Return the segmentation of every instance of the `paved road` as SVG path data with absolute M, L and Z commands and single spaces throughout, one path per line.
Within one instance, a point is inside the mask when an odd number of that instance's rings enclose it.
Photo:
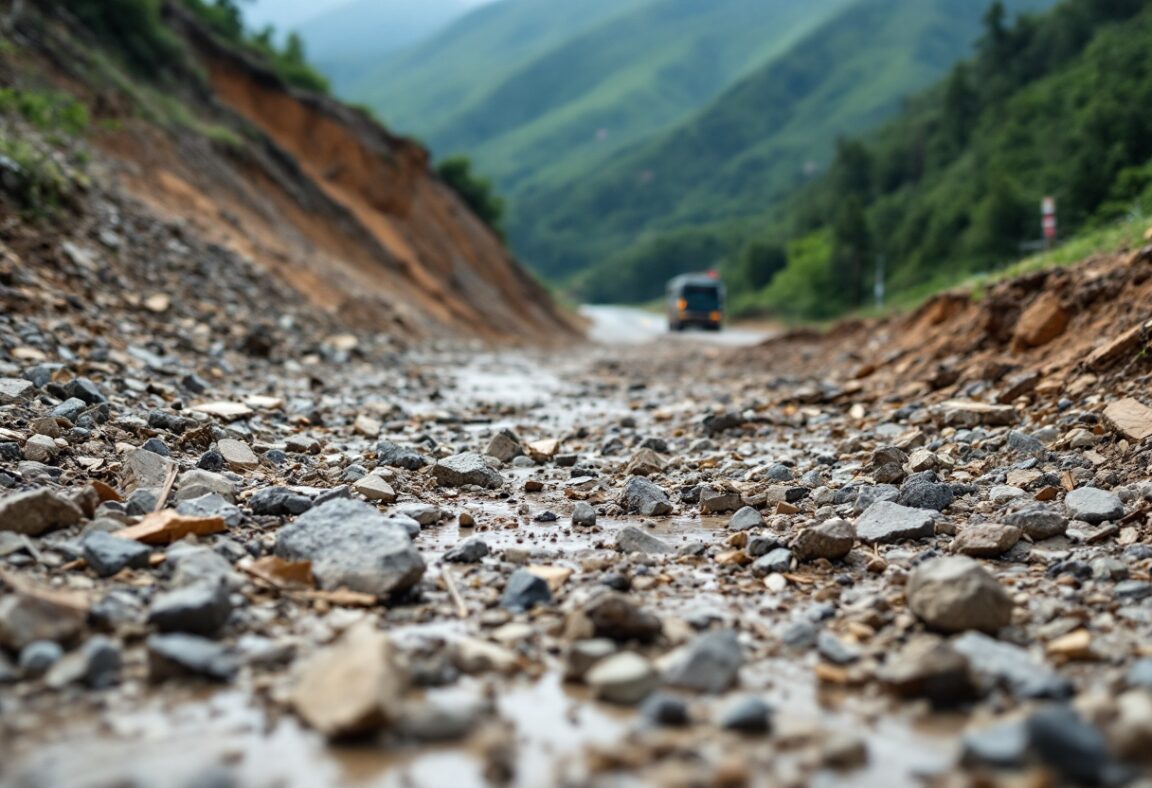
M 588 335 L 593 341 L 607 345 L 643 344 L 648 342 L 669 340 L 731 346 L 745 346 L 758 344 L 771 335 L 771 330 L 740 327 L 726 328 L 720 332 L 693 330 L 677 333 L 669 332 L 662 315 L 632 307 L 613 305 L 584 305 L 580 313 L 590 321 Z

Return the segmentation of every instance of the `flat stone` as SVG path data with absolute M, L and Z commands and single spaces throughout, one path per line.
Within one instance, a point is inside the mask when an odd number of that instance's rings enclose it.
M 39 536 L 50 531 L 75 525 L 84 519 L 83 513 L 77 505 L 57 492 L 47 489 L 38 489 L 25 492 L 8 495 L 0 499 L 0 530 L 31 536 Z
M 877 501 L 869 506 L 858 519 L 856 526 L 856 535 L 864 543 L 894 542 L 928 537 L 934 535 L 934 519 L 926 510 L 907 507 L 888 501 Z
M 166 482 L 170 471 L 175 465 L 174 461 L 153 452 L 142 449 L 133 449 L 126 454 L 123 461 L 125 486 L 130 490 L 162 488 Z
M 617 551 L 625 553 L 668 554 L 675 552 L 673 547 L 660 539 L 635 526 L 626 526 L 617 532 L 615 543 Z
M 640 476 L 644 477 L 657 475 L 664 472 L 667 464 L 663 458 L 656 452 L 648 448 L 640 448 L 635 452 L 625 468 L 625 473 L 632 476 Z
M 491 438 L 484 453 L 503 462 L 509 462 L 524 453 L 522 445 L 518 437 L 510 431 L 502 430 Z
M 433 467 L 433 474 L 440 486 L 456 487 L 471 485 L 492 489 L 503 486 L 504 480 L 500 473 L 490 467 L 484 459 L 483 455 L 473 452 L 467 452 L 439 460 Z
M 274 552 L 278 557 L 298 561 L 311 561 L 313 574 L 323 589 L 341 588 L 381 596 L 412 588 L 425 572 L 425 562 L 412 543 L 406 527 L 399 521 L 385 516 L 368 504 L 347 499 L 336 499 L 317 506 L 278 532 Z
M 997 640 L 981 632 L 969 631 L 951 640 L 951 647 L 966 658 L 971 672 L 984 693 L 998 687 L 1006 689 L 1018 698 L 1065 698 L 1073 691 L 1072 683 L 1057 674 L 1050 665 L 1037 659 L 1027 650 L 1019 646 Z
M 180 501 L 201 497 L 211 494 L 219 495 L 230 502 L 235 502 L 235 493 L 236 485 L 231 479 L 219 473 L 201 469 L 195 469 L 180 474 L 177 481 L 174 499 Z
M 974 699 L 978 694 L 978 689 L 971 679 L 967 657 L 955 650 L 950 644 L 935 636 L 922 636 L 914 639 L 890 659 L 877 673 L 877 677 L 893 693 L 906 698 L 926 698 L 936 707 L 950 707 Z
M 217 582 L 201 582 L 157 595 L 149 609 L 149 622 L 162 632 L 180 632 L 208 637 L 216 635 L 226 624 L 232 612 L 232 606 L 227 585 Z
M 649 643 L 657 639 L 663 631 L 662 623 L 658 617 L 635 604 L 625 595 L 614 592 L 598 594 L 580 612 L 590 622 L 594 636 L 598 638 L 607 638 L 614 641 L 623 642 L 634 640 L 643 643 Z
M 1017 322 L 1014 333 L 1014 342 L 1018 348 L 1032 348 L 1046 345 L 1064 333 L 1071 318 L 1070 312 L 1063 306 L 1060 296 L 1054 292 L 1042 292 L 1023 312 Z
M 601 660 L 586 673 L 585 680 L 598 699 L 621 705 L 634 705 L 640 702 L 659 687 L 660 678 L 650 661 L 639 655 L 631 652 L 620 652 Z
M 226 465 L 234 471 L 243 471 L 259 467 L 259 459 L 249 445 L 239 440 L 225 438 L 217 441 L 217 450 L 223 458 Z
M 429 464 L 429 459 L 416 450 L 408 447 L 404 447 L 382 438 L 377 445 L 377 459 L 380 465 L 401 468 L 409 470 L 418 470 Z
M 798 534 L 791 546 L 792 551 L 800 561 L 810 561 L 818 559 L 837 560 L 844 558 L 851 550 L 856 540 L 856 531 L 852 524 L 842 519 L 831 519 L 819 524 L 805 529 Z
M 1068 519 L 1055 509 L 1039 505 L 1033 505 L 1009 514 L 1003 518 L 1005 524 L 1020 527 L 1028 537 L 1035 541 L 1039 541 L 1061 535 L 1067 531 Z
M 584 501 L 578 501 L 574 507 L 572 515 L 572 525 L 579 527 L 594 527 L 597 522 L 597 514 L 595 510 L 591 505 Z
M 156 684 L 173 678 L 198 677 L 224 682 L 230 681 L 237 673 L 238 665 L 228 648 L 211 640 L 193 635 L 174 633 L 162 635 L 151 635 L 147 641 L 148 665 L 149 680 Z
M 418 502 L 409 502 L 396 507 L 396 515 L 410 518 L 415 521 L 422 527 L 430 527 L 435 525 L 443 518 L 443 513 L 438 505 Z
M 547 605 L 552 603 L 552 595 L 547 581 L 526 569 L 519 569 L 512 574 L 505 587 L 501 600 L 501 607 L 514 612 L 522 612 L 538 605 Z
M 954 494 L 950 485 L 914 477 L 905 482 L 896 501 L 899 505 L 919 509 L 942 511 L 950 506 L 954 499 Z
M 737 511 L 728 522 L 728 529 L 740 531 L 764 526 L 764 519 L 760 512 L 756 509 L 749 506 L 745 506 Z
M 308 660 L 291 695 L 291 704 L 295 711 L 309 726 L 331 739 L 368 733 L 385 726 L 396 718 L 408 681 L 399 664 L 395 650 L 387 636 L 367 624 L 361 624 L 346 632 L 336 644 L 323 649 Z
M 1008 551 L 1018 543 L 1023 534 L 1022 529 L 1016 526 L 991 523 L 982 523 L 963 527 L 953 542 L 953 552 L 977 558 L 995 558 Z
M 743 496 L 738 492 L 733 490 L 721 489 L 706 485 L 700 489 L 699 502 L 701 514 L 721 514 L 735 511 L 744 506 Z
M 26 459 L 35 462 L 50 463 L 59 455 L 60 450 L 54 439 L 48 436 L 36 434 L 29 437 L 25 443 L 23 453 Z
M 196 405 L 191 408 L 192 412 L 207 414 L 228 421 L 233 421 L 249 417 L 255 412 L 244 403 L 217 401 Z
M 276 486 L 259 490 L 248 499 L 248 504 L 253 514 L 271 516 L 289 516 L 302 514 L 314 507 L 313 499 L 285 487 Z
M 370 501 L 381 501 L 385 503 L 391 503 L 396 500 L 397 495 L 391 484 L 381 477 L 373 474 L 369 474 L 352 484 L 353 489 Z
M 13 378 L 0 378 L 0 405 L 16 404 L 29 399 L 33 396 L 36 388 L 34 384 L 28 380 Z
M 233 528 L 239 526 L 243 519 L 243 513 L 239 508 L 222 496 L 214 493 L 210 493 L 199 497 L 180 501 L 175 509 L 178 514 L 194 518 L 220 518 L 226 526 Z
M 960 632 L 972 629 L 993 633 L 1011 622 L 1013 606 L 1011 597 L 1004 589 L 977 561 L 966 557 L 957 556 L 929 560 L 917 566 L 909 575 L 906 591 L 909 607 L 917 616 L 932 628 L 946 632 Z
M 66 644 L 76 639 L 84 627 L 88 611 L 87 606 L 74 596 L 58 592 L 31 588 L 5 593 L 0 599 L 0 645 L 14 652 L 18 652 L 35 641 L 49 641 Z
M 478 538 L 471 538 L 457 545 L 446 552 L 444 558 L 445 562 L 472 564 L 481 562 L 483 558 L 490 554 L 490 550 L 486 542 Z
M 673 508 L 666 492 L 653 483 L 642 477 L 632 477 L 626 484 L 620 498 L 620 505 L 626 512 L 648 516 L 663 516 L 671 513 Z
M 1035 711 L 1026 723 L 1031 751 L 1066 782 L 1075 785 L 1119 785 L 1128 782 L 1131 776 L 1112 756 L 1103 733 L 1087 721 L 1071 706 L 1052 706 Z
M 944 426 L 950 426 L 958 428 L 972 428 L 982 426 L 1010 426 L 1019 422 L 1019 415 L 1015 408 L 1009 405 L 999 405 L 963 400 L 949 400 L 936 407 L 935 412 L 938 421 Z
M 774 712 L 773 708 L 759 697 L 745 697 L 734 702 L 722 713 L 718 721 L 719 726 L 723 729 L 745 734 L 758 735 L 770 733 L 772 729 Z
M 569 681 L 583 681 L 588 671 L 597 663 L 615 653 L 618 648 L 616 643 L 612 640 L 604 638 L 592 638 L 572 641 L 565 653 L 565 663 L 564 678 Z
M 86 562 L 100 577 L 108 577 L 117 573 L 127 567 L 136 568 L 148 568 L 151 551 L 147 546 L 136 541 L 119 538 L 104 532 L 94 532 L 87 535 L 82 542 L 83 555 Z
M 779 547 L 760 557 L 752 563 L 751 572 L 755 577 L 765 577 L 773 574 L 786 572 L 791 570 L 794 557 L 793 552 L 787 548 Z
M 1133 398 L 1126 398 L 1109 404 L 1104 411 L 1104 417 L 1115 430 L 1134 442 L 1138 443 L 1152 436 L 1152 409 Z
M 732 688 L 737 682 L 739 669 L 744 660 L 742 647 L 735 632 L 729 631 L 718 631 L 702 634 L 684 648 L 663 676 L 666 685 L 704 693 L 719 694 Z
M 1120 519 L 1124 514 L 1124 507 L 1122 502 L 1116 494 L 1093 487 L 1084 487 L 1071 491 L 1065 498 L 1065 506 L 1071 519 L 1078 520 L 1092 524 L 1096 524 L 1106 521 L 1112 521 Z

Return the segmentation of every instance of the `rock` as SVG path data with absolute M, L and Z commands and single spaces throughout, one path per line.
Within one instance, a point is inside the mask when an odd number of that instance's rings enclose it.
M 1045 345 L 1063 334 L 1072 316 L 1063 305 L 1059 293 L 1048 291 L 1042 293 L 1022 313 L 1016 324 L 1013 339 L 1017 348 L 1033 348 Z
M 745 697 L 736 701 L 725 710 L 720 717 L 718 723 L 722 729 L 734 731 L 741 733 L 758 735 L 771 733 L 774 712 L 771 706 L 759 698 L 755 697 Z
M 363 477 L 352 485 L 353 489 L 370 501 L 381 501 L 385 503 L 393 503 L 397 498 L 397 494 L 391 485 L 380 476 L 370 474 Z
M 471 538 L 457 545 L 445 553 L 444 558 L 445 562 L 472 564 L 481 562 L 483 558 L 490 554 L 490 550 L 486 542 L 478 538 Z
M 424 560 L 413 544 L 404 525 L 383 515 L 366 503 L 344 499 L 336 499 L 317 506 L 277 533 L 274 551 L 277 556 L 294 561 L 311 561 L 313 574 L 320 586 L 326 589 L 344 588 L 381 597 L 410 588 L 420 580 L 425 570 Z
M 598 638 L 606 638 L 619 642 L 634 640 L 644 643 L 654 642 L 661 635 L 663 628 L 659 618 L 639 607 L 622 594 L 613 592 L 598 594 L 581 611 L 591 624 L 593 633 Z
M 526 569 L 519 569 L 512 574 L 505 587 L 501 600 L 501 607 L 514 612 L 524 612 L 537 605 L 547 605 L 553 602 L 551 591 L 546 580 Z
M 626 512 L 646 516 L 662 516 L 672 513 L 672 505 L 666 493 L 660 488 L 648 480 L 641 477 L 632 477 L 625 486 L 620 499 L 620 505 Z
M 1042 456 L 1045 451 L 1044 444 L 1039 440 L 1019 430 L 1013 430 L 1008 433 L 1007 444 L 1009 450 L 1021 454 L 1033 456 Z
M 177 514 L 192 518 L 220 518 L 228 528 L 233 528 L 239 526 L 243 519 L 243 514 L 240 509 L 223 497 L 214 493 L 198 497 L 180 501 L 176 508 Z
M 305 665 L 291 696 L 291 705 L 299 716 L 310 726 L 331 740 L 371 732 L 388 724 L 396 717 L 407 683 L 394 649 L 388 637 L 367 624 L 361 624 L 346 632 L 337 643 L 318 652 Z
M 429 460 L 422 454 L 413 449 L 400 446 L 390 441 L 381 439 L 377 445 L 377 458 L 380 465 L 401 468 L 409 470 L 418 470 L 429 464 Z
M 850 552 L 856 541 L 856 532 L 851 523 L 841 519 L 832 519 L 802 530 L 793 541 L 791 550 L 801 562 L 819 559 L 838 560 L 844 558 Z
M 50 463 L 59 455 L 60 450 L 53 438 L 43 435 L 33 435 L 26 440 L 23 452 L 26 459 L 31 461 L 43 463 Z
M 238 665 L 226 647 L 211 640 L 193 635 L 175 633 L 163 635 L 151 635 L 147 641 L 149 681 L 157 683 L 174 678 L 193 676 L 224 682 L 231 681 L 238 669 Z
M 441 520 L 443 513 L 439 507 L 432 504 L 415 502 L 401 505 L 396 510 L 397 514 L 403 517 L 408 517 L 415 521 L 422 527 L 434 526 Z
M 64 649 L 54 641 L 35 641 L 27 645 L 20 651 L 18 664 L 25 677 L 39 677 L 43 675 L 64 655 Z
M 112 533 L 121 539 L 129 539 L 152 545 L 166 545 L 180 540 L 190 535 L 206 536 L 226 531 L 223 517 L 196 517 L 180 514 L 174 510 L 163 510 L 146 515 L 139 523 Z
M 583 681 L 587 673 L 595 664 L 617 652 L 616 643 L 608 638 L 574 640 L 565 652 L 565 665 L 564 676 L 567 681 Z
M 1071 518 L 1092 524 L 1096 524 L 1106 521 L 1112 521 L 1120 519 L 1124 514 L 1124 505 L 1118 496 L 1113 493 L 1093 487 L 1083 487 L 1068 493 L 1065 499 L 1065 506 Z
M 1068 520 L 1056 510 L 1038 505 L 1027 507 L 1012 513 L 1003 518 L 1006 524 L 1021 528 L 1024 534 L 1036 542 L 1064 534 L 1067 530 Z
M 968 660 L 970 672 L 984 693 L 1002 686 L 1019 698 L 1066 698 L 1073 690 L 1072 685 L 1056 673 L 1051 666 L 1034 658 L 1027 650 L 1009 643 L 1002 642 L 979 632 L 969 631 L 949 642 L 953 649 Z
M 1027 728 L 1023 719 L 994 724 L 990 726 L 966 733 L 964 737 L 961 763 L 970 766 L 985 766 L 1004 769 L 1019 769 L 1024 765 L 1027 758 L 1029 745 Z
M 572 515 L 572 522 L 573 526 L 582 527 L 594 527 L 597 522 L 597 514 L 595 510 L 591 505 L 584 501 L 578 501 L 575 505 Z
M 1152 436 L 1152 409 L 1133 398 L 1126 398 L 1107 405 L 1103 413 L 1104 417 L 1114 429 L 1136 444 Z
M 491 673 L 511 674 L 523 668 L 521 661 L 515 652 L 491 642 L 475 638 L 463 637 L 452 642 L 453 663 L 460 672 L 471 675 L 477 675 Z
M 896 503 L 902 506 L 920 509 L 942 511 L 950 506 L 954 499 L 954 494 L 950 485 L 938 483 L 924 478 L 912 477 L 902 487 Z
M 1012 599 L 999 583 L 974 559 L 957 556 L 929 560 L 916 567 L 909 576 L 906 592 L 909 608 L 930 627 L 945 632 L 960 632 L 972 629 L 993 633 L 1011 622 L 1013 606 Z
M 755 560 L 751 567 L 751 573 L 756 577 L 765 577 L 774 573 L 783 573 L 791 570 L 794 555 L 790 549 L 780 547 L 773 550 Z
M 908 698 L 926 698 L 936 707 L 949 707 L 974 699 L 979 693 L 969 673 L 968 660 L 948 643 L 934 636 L 922 636 L 914 639 L 877 672 L 877 676 L 888 689 L 898 695 Z
M 624 470 L 627 475 L 644 477 L 657 475 L 664 472 L 667 463 L 656 452 L 648 448 L 640 448 L 633 455 Z
M 244 585 L 244 579 L 234 572 L 228 559 L 216 551 L 206 546 L 181 542 L 171 547 L 167 554 L 168 563 L 175 567 L 172 579 L 173 587 L 182 587 L 205 581 L 217 584 L 225 584 L 229 589 L 238 590 Z
M 934 470 L 939 466 L 939 458 L 932 451 L 925 449 L 916 449 L 909 457 L 907 464 L 908 471 L 912 473 L 919 473 Z
M 740 531 L 764 526 L 764 520 L 761 514 L 757 509 L 746 506 L 737 511 L 728 522 L 728 529 Z
M 635 705 L 654 691 L 659 685 L 660 679 L 652 664 L 646 658 L 631 652 L 620 652 L 599 661 L 586 673 L 585 680 L 598 699 L 622 705 Z
M 739 668 L 743 663 L 743 650 L 734 631 L 718 631 L 702 634 L 684 648 L 663 676 L 666 685 L 704 693 L 719 694 L 732 688 L 737 682 Z
M 674 548 L 656 537 L 635 526 L 627 526 L 617 532 L 615 543 L 617 551 L 625 553 L 668 554 L 674 553 Z
M 1138 324 L 1116 336 L 1099 347 L 1088 356 L 1086 363 L 1089 368 L 1098 371 L 1106 369 L 1136 352 L 1152 328 L 1152 321 L 1142 324 Z
M 952 547 L 953 551 L 960 554 L 978 558 L 995 558 L 1008 551 L 1018 543 L 1023 533 L 1022 529 L 1016 526 L 991 523 L 982 523 L 963 527 L 953 542 Z
M 517 457 L 523 455 L 523 447 L 518 437 L 509 430 L 502 430 L 491 438 L 484 453 L 489 456 L 494 457 L 502 462 L 510 462 Z
M 859 735 L 853 732 L 837 731 L 833 730 L 819 742 L 818 760 L 822 767 L 842 771 L 848 771 L 861 768 L 868 763 L 869 753 L 867 741 Z
M 94 532 L 87 535 L 82 542 L 83 556 L 88 565 L 101 577 L 108 577 L 117 573 L 126 567 L 137 568 L 148 568 L 151 550 L 145 545 L 133 540 L 122 539 L 103 532 Z
M 254 414 L 252 409 L 241 403 L 218 401 L 200 404 L 192 407 L 191 411 L 201 413 L 220 418 L 226 421 L 233 421 L 245 418 Z
M 163 441 L 158 438 L 154 437 L 148 439 L 141 447 L 142 450 L 151 452 L 163 457 L 171 457 L 171 451 Z
M 640 716 L 652 725 L 668 727 L 685 727 L 691 723 L 687 705 L 681 698 L 662 692 L 655 692 L 647 697 L 641 705 L 639 710 Z
M 0 405 L 7 405 L 16 404 L 29 399 L 34 395 L 36 386 L 31 382 L 26 380 L 13 378 L 0 378 Z
M 1026 726 L 1031 749 L 1039 759 L 1067 782 L 1079 785 L 1110 785 L 1128 781 L 1124 778 L 1126 770 L 1113 759 L 1104 736 L 1097 728 L 1086 721 L 1070 706 L 1052 706 L 1035 712 L 1027 721 Z
M 287 437 L 285 444 L 286 452 L 315 455 L 322 453 L 322 444 L 316 439 L 306 435 L 297 434 Z
M 743 507 L 744 503 L 741 494 L 735 490 L 719 489 L 706 485 L 700 489 L 699 498 L 700 510 L 702 514 L 721 514 L 735 511 Z
M 1132 690 L 1120 695 L 1116 703 L 1117 717 L 1108 727 L 1108 738 L 1112 750 L 1119 757 L 1133 761 L 1148 761 L 1152 749 L 1152 693 L 1142 690 Z
M 259 490 L 248 499 L 248 504 L 253 514 L 268 516 L 286 516 L 299 515 L 309 511 L 315 503 L 309 497 L 295 492 L 287 488 L 278 486 Z
M 44 679 L 49 686 L 58 689 L 71 684 L 80 683 L 91 689 L 105 689 L 118 683 L 122 660 L 121 649 L 115 642 L 102 635 L 94 635 L 77 651 L 66 655 L 54 664 Z
M 249 445 L 236 439 L 222 439 L 217 442 L 216 449 L 223 458 L 226 465 L 231 469 L 239 472 L 259 467 L 259 459 Z
M 1125 678 L 1126 685 L 1131 688 L 1138 688 L 1148 690 L 1152 690 L 1152 658 L 1145 657 L 1135 661 L 1130 665 Z
M 235 484 L 227 477 L 211 471 L 202 469 L 195 469 L 181 474 L 178 478 L 175 500 L 180 501 L 198 498 L 211 494 L 219 495 L 229 502 L 235 502 Z
M 496 471 L 487 465 L 482 455 L 472 452 L 467 452 L 439 460 L 433 467 L 433 474 L 440 486 L 456 487 L 471 485 L 492 489 L 500 488 L 504 483 L 503 477 Z
M 77 505 L 57 492 L 47 489 L 38 489 L 25 492 L 8 495 L 0 499 L 0 530 L 31 536 L 39 536 L 50 531 L 75 525 L 83 519 L 83 513 Z
M 148 621 L 162 632 L 182 632 L 210 637 L 216 635 L 226 624 L 232 612 L 232 607 L 227 586 L 220 582 L 205 581 L 193 584 L 157 595 L 150 606 Z
M 836 665 L 845 665 L 853 663 L 860 659 L 860 649 L 843 641 L 828 630 L 821 630 L 817 636 L 816 645 L 818 653 L 827 661 Z
M 935 413 L 938 421 L 944 426 L 960 428 L 972 428 L 982 426 L 1009 426 L 1019 422 L 1019 415 L 1014 407 L 1007 405 L 996 405 L 964 400 L 950 400 L 937 407 Z
M 133 449 L 124 456 L 124 480 L 129 490 L 144 489 L 158 489 L 164 487 L 171 469 L 175 468 L 175 463 L 170 459 L 150 451 L 142 449 Z
M 83 629 L 87 615 L 87 607 L 79 598 L 58 592 L 41 589 L 27 588 L 6 593 L 0 597 L 0 645 L 16 653 L 35 641 L 50 641 L 66 645 L 76 639 Z
M 856 535 L 864 543 L 893 542 L 929 537 L 934 534 L 934 521 L 932 516 L 922 509 L 910 508 L 888 501 L 877 501 L 869 506 L 858 519 L 856 526 Z

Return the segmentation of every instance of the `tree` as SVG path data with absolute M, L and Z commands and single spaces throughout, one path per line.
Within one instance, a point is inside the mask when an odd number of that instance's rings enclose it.
M 736 261 L 732 279 L 735 286 L 755 291 L 761 290 L 772 282 L 776 275 L 786 267 L 788 262 L 786 250 L 780 245 L 763 241 L 754 241 L 744 247 Z
M 857 195 L 848 195 L 839 204 L 833 224 L 833 245 L 832 268 L 839 290 L 844 296 L 845 306 L 856 307 L 863 303 L 865 291 L 864 283 L 867 264 L 871 256 L 873 243 L 863 200 Z
M 444 159 L 437 168 L 440 178 L 460 196 L 478 218 L 484 222 L 499 236 L 503 238 L 504 201 L 494 191 L 490 181 L 474 174 L 471 161 L 466 156 L 458 155 Z

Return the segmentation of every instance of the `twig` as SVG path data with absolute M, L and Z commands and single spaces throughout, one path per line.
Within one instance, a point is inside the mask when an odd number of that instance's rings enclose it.
M 174 465 L 169 469 L 167 477 L 156 502 L 153 511 L 158 512 L 162 510 L 170 494 L 175 483 L 178 471 L 178 466 Z
M 451 572 L 449 569 L 445 568 L 442 572 L 446 587 L 456 606 L 459 618 L 466 618 L 468 615 L 468 610 L 458 590 Z

